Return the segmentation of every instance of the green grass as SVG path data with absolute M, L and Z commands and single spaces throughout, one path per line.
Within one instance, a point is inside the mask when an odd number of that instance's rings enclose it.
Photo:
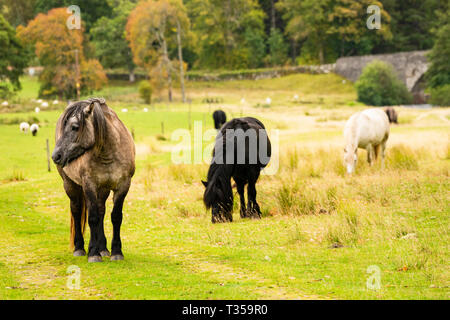
M 295 105 L 290 102 L 291 92 L 285 93 L 283 88 L 290 85 L 288 80 L 278 79 L 265 84 L 272 87 L 281 104 L 265 109 L 248 108 L 247 113 L 261 118 L 268 128 L 280 129 L 280 169 L 275 176 L 262 176 L 256 188 L 264 219 L 258 221 L 239 219 L 238 199 L 235 195 L 234 223 L 213 225 L 202 203 L 203 187 L 200 181 L 206 177 L 208 165 L 173 165 L 169 149 L 178 143 L 170 140 L 175 129 L 188 129 L 188 107 L 184 105 L 159 103 L 147 113 L 141 112 L 144 105 L 131 99 L 138 91 L 126 86 L 119 90 L 109 87 L 102 92 L 110 95 L 109 103 L 128 127 L 134 130 L 137 149 L 137 171 L 124 207 L 122 234 L 125 261 L 88 264 L 86 258 L 73 257 L 69 249 L 69 202 L 54 166 L 48 173 L 44 140 L 49 139 L 53 150 L 55 123 L 62 110 L 44 111 L 37 115 L 29 111 L 0 114 L 0 146 L 3 150 L 0 165 L 0 299 L 448 299 L 449 187 L 449 148 L 447 142 L 437 143 L 449 127 L 441 122 L 423 124 L 410 122 L 392 128 L 387 151 L 386 168 L 382 171 L 379 163 L 370 168 L 365 161 L 365 151 L 360 151 L 356 175 L 345 177 L 342 161 L 342 120 L 360 107 L 335 106 L 332 110 L 328 102 L 335 96 L 347 96 L 338 89 L 327 93 L 319 105 Z M 192 105 L 191 121 L 202 121 L 204 130 L 213 128 L 208 106 L 195 101 Z M 15 120 L 37 117 L 42 126 L 37 137 L 21 133 Z M 226 106 L 237 114 L 240 106 L 232 104 L 242 91 L 233 83 L 211 84 L 231 96 Z M 67 267 L 75 265 L 81 269 L 81 290 L 67 289 Z M 381 268 L 381 290 L 367 290 L 368 268 L 371 264 Z M 104 222 L 107 239 L 111 240 L 112 228 L 108 213 Z M 318 88 L 308 89 L 304 88 L 312 100 Z M 249 105 L 257 105 L 260 97 L 248 98 Z M 190 84 L 194 93 L 201 90 L 200 84 Z M 159 140 L 163 121 L 166 140 Z M 320 117 L 334 121 L 315 122 Z M 108 200 L 107 211 L 111 212 L 112 202 Z M 412 118 L 408 110 L 400 113 Z M 243 83 L 252 90 L 253 83 Z M 128 108 L 128 113 L 121 113 L 121 108 Z

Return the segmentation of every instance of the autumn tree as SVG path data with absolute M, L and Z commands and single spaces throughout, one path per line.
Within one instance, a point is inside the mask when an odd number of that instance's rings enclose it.
M 136 64 L 147 69 L 150 77 L 156 89 L 161 89 L 167 82 L 169 101 L 172 101 L 172 95 L 173 79 L 177 74 L 179 77 L 182 91 L 183 101 L 185 101 L 184 76 L 184 71 L 185 67 L 182 52 L 182 39 L 186 37 L 190 27 L 190 22 L 183 4 L 181 0 L 145 0 L 140 2 L 136 8 L 130 14 L 126 28 L 127 36 L 133 55 Z M 177 58 L 173 58 L 170 54 L 175 49 Z
M 5 98 L 21 88 L 19 78 L 23 73 L 23 69 L 27 66 L 28 57 L 24 48 L 20 40 L 16 36 L 16 32 L 9 24 L 1 14 L 0 16 L 0 90 L 0 97 Z
M 83 37 L 83 28 L 79 29 L 69 29 L 66 23 L 70 15 L 64 7 L 50 10 L 47 14 L 38 14 L 26 27 L 18 26 L 18 35 L 22 40 L 34 48 L 36 55 L 44 69 L 39 78 L 41 84 L 39 96 L 46 97 L 56 96 L 70 98 L 75 97 L 78 89 L 83 93 L 88 93 L 94 90 L 98 90 L 106 83 L 107 79 L 102 67 L 100 63 L 94 59 L 88 59 L 85 57 L 84 50 L 85 39 Z

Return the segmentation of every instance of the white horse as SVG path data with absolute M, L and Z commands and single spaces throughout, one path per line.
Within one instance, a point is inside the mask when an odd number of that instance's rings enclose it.
M 344 134 L 345 141 L 344 158 L 344 163 L 349 174 L 353 173 L 355 169 L 357 160 L 357 149 L 359 148 L 366 149 L 368 155 L 367 158 L 370 165 L 373 165 L 381 151 L 381 158 L 382 168 L 384 168 L 384 162 L 386 143 L 389 137 L 390 126 L 388 117 L 384 110 L 375 108 L 365 110 L 352 115 L 345 125 Z
M 20 123 L 20 131 L 26 133 L 27 133 L 30 127 L 30 126 L 27 122 L 24 122 Z

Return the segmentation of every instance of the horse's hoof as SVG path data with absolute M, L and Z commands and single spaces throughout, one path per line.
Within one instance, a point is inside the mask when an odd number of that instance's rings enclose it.
M 117 255 L 112 255 L 110 259 L 110 261 L 117 261 L 124 260 L 124 256 L 120 254 L 115 254 Z
M 73 255 L 74 257 L 78 257 L 85 256 L 86 254 L 85 250 L 84 249 L 80 249 L 75 251 L 74 250 Z
M 232 218 L 220 217 L 216 217 L 212 219 L 212 223 L 214 224 L 219 223 L 230 223 L 232 222 Z
M 110 256 L 110 252 L 106 249 L 100 252 L 101 257 L 108 257 Z
M 103 261 L 101 256 L 91 256 L 89 257 L 88 258 L 88 262 L 90 263 L 101 262 Z

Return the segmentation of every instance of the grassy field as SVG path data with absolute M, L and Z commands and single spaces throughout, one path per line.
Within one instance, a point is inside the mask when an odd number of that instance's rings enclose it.
M 188 83 L 190 104 L 156 102 L 152 107 L 140 103 L 136 86 L 113 82 L 95 96 L 103 96 L 124 122 L 134 132 L 137 149 L 137 169 L 129 195 L 125 203 L 122 236 L 125 261 L 88 264 L 86 258 L 73 257 L 69 249 L 69 202 L 55 167 L 48 173 L 45 147 L 47 138 L 53 150 L 55 124 L 65 105 L 59 104 L 35 114 L 34 109 L 38 86 L 32 78 L 23 79 L 24 89 L 11 107 L 0 112 L 0 278 L 0 299 L 449 299 L 449 247 L 450 179 L 449 109 L 422 110 L 398 108 L 400 124 L 392 127 L 387 152 L 386 168 L 370 167 L 365 162 L 365 151 L 360 151 L 356 175 L 345 176 L 342 161 L 342 129 L 346 119 L 353 113 L 364 108 L 356 99 L 352 84 L 331 75 L 295 75 L 272 80 L 236 81 L 217 83 Z M 171 163 L 171 150 L 178 142 L 170 140 L 172 131 L 180 128 L 193 130 L 193 121 L 201 121 L 203 131 L 212 128 L 211 112 L 220 106 L 230 116 L 251 115 L 260 118 L 272 133 L 278 132 L 279 168 L 276 174 L 262 176 L 256 187 L 264 218 L 258 221 L 240 219 L 235 198 L 234 223 L 213 225 L 202 203 L 203 187 L 200 180 L 206 178 L 207 164 L 175 165 Z M 77 265 L 81 272 L 81 289 L 75 290 L 68 288 L 68 266 Z M 36 137 L 19 133 L 19 123 L 24 120 L 40 122 L 41 129 Z M 372 265 L 380 269 L 380 287 L 374 290 L 366 287 Z M 201 103 L 208 96 L 224 100 L 218 106 Z M 112 234 L 111 222 L 105 218 L 105 230 L 109 242 Z M 270 106 L 265 103 L 267 96 L 273 100 Z M 107 211 L 111 212 L 112 204 L 109 199 Z

